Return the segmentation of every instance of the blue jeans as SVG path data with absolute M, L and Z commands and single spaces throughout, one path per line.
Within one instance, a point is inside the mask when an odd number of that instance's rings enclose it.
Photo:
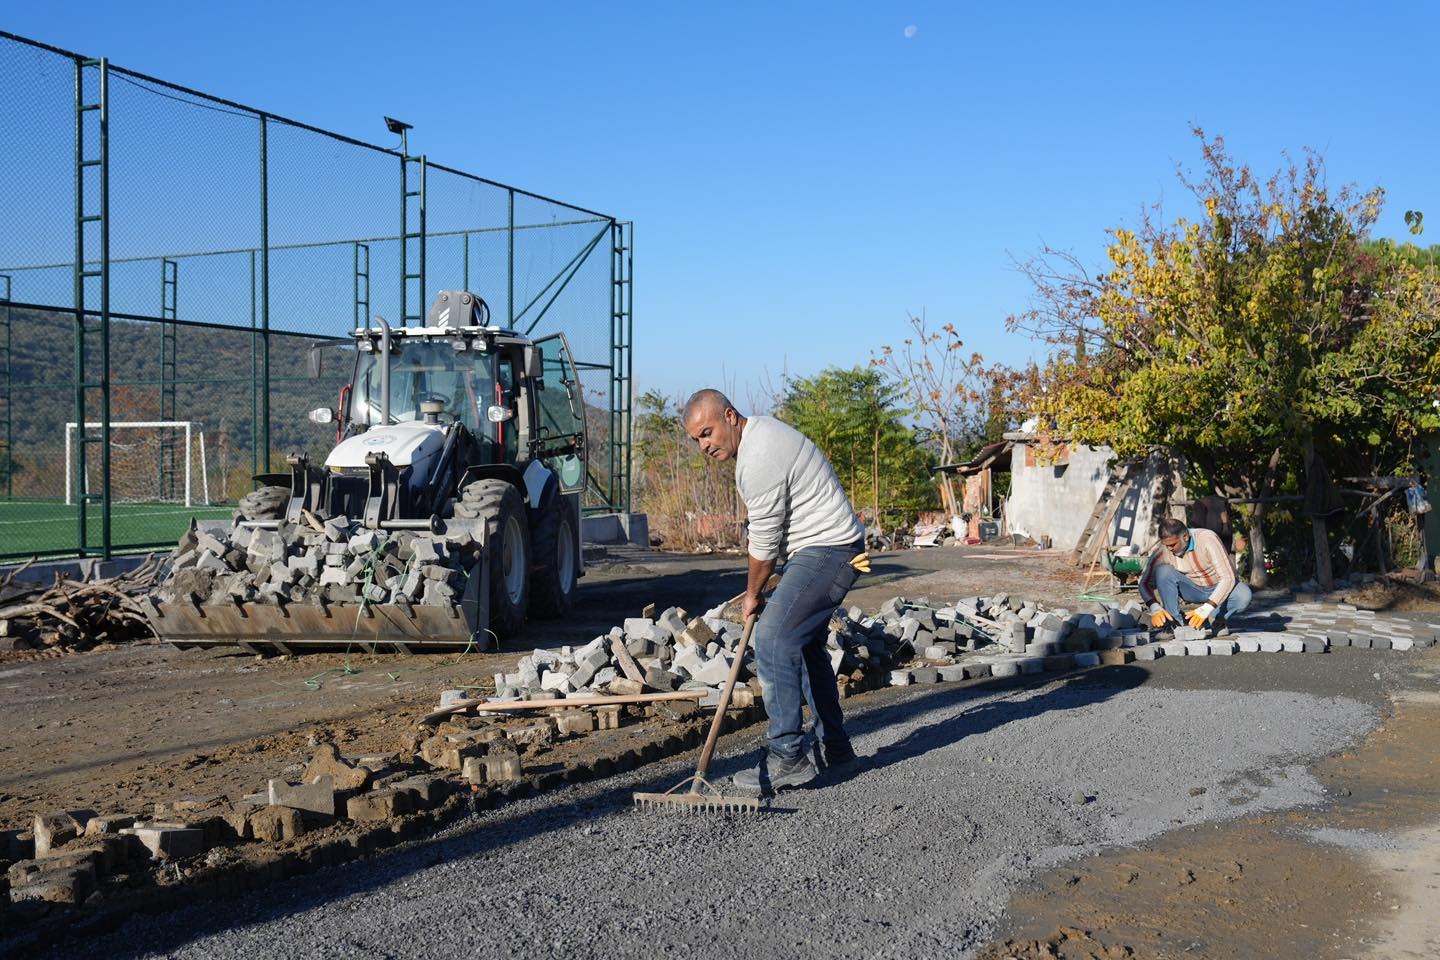
M 1169 564 L 1157 564 L 1155 572 L 1156 593 L 1161 604 L 1169 614 L 1182 624 L 1179 599 L 1198 604 L 1207 601 L 1213 589 L 1197 583 Z M 1252 600 L 1252 589 L 1244 582 L 1237 582 L 1228 597 L 1218 609 L 1216 615 L 1222 619 L 1228 619 L 1244 611 Z
M 790 557 L 784 566 L 782 579 L 763 609 L 753 632 L 756 661 L 765 686 L 764 703 L 769 718 L 768 741 L 770 752 L 791 760 L 804 752 L 803 704 L 808 701 L 814 714 L 816 735 L 830 751 L 848 751 L 850 744 L 844 729 L 836 679 L 826 647 L 829 620 L 859 575 L 849 562 L 865 549 L 862 540 L 836 547 L 805 547 Z

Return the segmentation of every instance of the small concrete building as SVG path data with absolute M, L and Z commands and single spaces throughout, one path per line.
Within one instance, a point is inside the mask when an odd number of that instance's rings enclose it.
M 953 470 L 965 478 L 967 510 L 973 502 L 988 502 L 992 471 L 1007 471 L 1011 474 L 1009 492 L 998 509 L 1001 533 L 1022 535 L 1041 543 L 1047 536 L 1053 550 L 1074 551 L 1113 475 L 1114 489 L 1101 518 L 1105 528 L 1103 546 L 1131 544 L 1142 550 L 1154 542 L 1157 521 L 1172 514 L 1184 517 L 1183 506 L 1187 500 L 1180 463 L 1156 449 L 1145 460 L 1119 464 L 1112 449 L 1053 441 L 1024 430 L 1004 434 L 1004 443 L 988 445 L 971 463 L 956 465 Z M 972 498 L 970 486 L 978 485 L 985 491 Z

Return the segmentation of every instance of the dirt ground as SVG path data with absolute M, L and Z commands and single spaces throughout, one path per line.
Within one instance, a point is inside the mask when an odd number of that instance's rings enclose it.
M 532 622 L 523 641 L 500 653 L 375 655 L 353 652 L 265 658 L 222 650 L 179 650 L 158 642 L 54 658 L 21 653 L 0 660 L 0 694 L 7 708 L 0 720 L 0 828 L 25 828 L 37 810 L 90 809 L 103 813 L 140 813 L 151 803 L 188 797 L 237 796 L 262 790 L 269 777 L 297 776 L 318 738 L 333 739 L 348 753 L 393 751 L 417 718 L 436 706 L 440 690 L 471 686 L 479 695 L 493 688 L 493 678 L 531 648 L 582 644 L 652 602 L 702 611 L 743 590 L 743 558 L 736 556 L 693 557 L 627 549 L 590 568 L 581 585 L 575 613 L 564 622 Z M 895 594 L 950 599 L 1002 590 L 1055 603 L 1073 602 L 1083 578 L 1054 554 L 1025 548 L 945 548 L 881 554 L 848 600 L 871 610 Z
M 1167 960 L 1190 956 L 1218 958 L 1311 958 L 1408 960 L 1440 956 L 1440 740 L 1434 734 L 1440 719 L 1440 647 L 1410 661 L 1394 682 L 1386 721 L 1355 749 L 1321 761 L 1313 771 L 1334 801 L 1323 807 L 1175 831 L 1147 844 L 1064 865 L 1010 901 L 1008 935 L 979 954 L 982 960 L 1112 960 Z

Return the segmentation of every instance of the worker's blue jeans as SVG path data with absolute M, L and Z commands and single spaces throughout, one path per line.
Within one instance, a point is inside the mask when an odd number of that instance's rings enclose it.
M 826 647 L 829 620 L 859 575 L 849 562 L 865 549 L 862 540 L 840 547 L 805 547 L 793 554 L 784 565 L 782 579 L 763 609 L 753 633 L 757 665 L 764 684 L 764 705 L 769 718 L 768 743 L 771 752 L 786 759 L 796 759 L 804 750 L 803 704 L 809 701 L 815 720 L 815 733 L 830 753 L 847 753 L 851 747 L 843 723 L 835 676 Z
M 1162 606 L 1181 624 L 1180 599 L 1197 604 L 1207 601 L 1214 589 L 1197 583 L 1169 564 L 1157 564 L 1155 571 L 1156 593 Z M 1227 598 L 1217 611 L 1216 616 L 1226 620 L 1244 611 L 1252 600 L 1251 587 L 1238 581 Z

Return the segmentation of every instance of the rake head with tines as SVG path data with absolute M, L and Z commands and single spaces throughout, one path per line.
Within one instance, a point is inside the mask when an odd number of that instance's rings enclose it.
M 759 812 L 760 802 L 758 797 L 723 793 L 706 779 L 697 775 L 688 778 L 667 792 L 661 793 L 636 792 L 633 796 L 635 808 L 643 812 L 670 812 L 692 814 L 725 813 L 751 814 Z
M 725 794 L 705 779 L 756 620 L 753 615 L 748 617 L 725 685 L 721 693 L 714 718 L 699 760 L 695 774 L 664 793 L 637 792 L 633 796 L 635 808 L 642 812 L 680 812 L 696 814 L 717 813 L 757 813 L 760 808 L 759 797 Z

